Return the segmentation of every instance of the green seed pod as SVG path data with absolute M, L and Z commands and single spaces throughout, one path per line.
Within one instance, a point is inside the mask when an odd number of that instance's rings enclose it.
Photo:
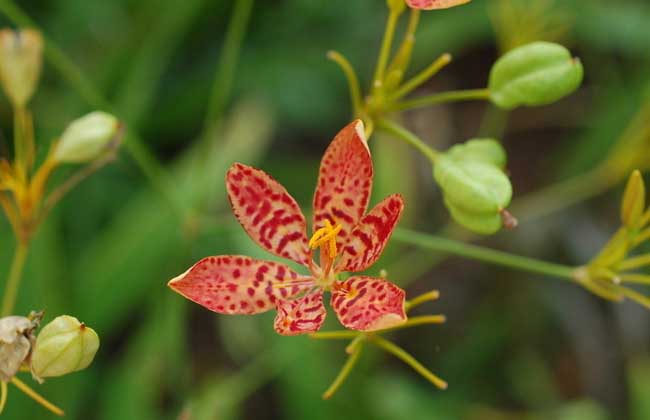
M 624 225 L 629 228 L 636 228 L 645 208 L 645 187 L 643 179 L 639 171 L 635 170 L 630 176 L 627 183 L 624 194 L 621 207 L 621 220 Z
M 455 149 L 441 156 L 436 163 L 433 172 L 434 178 L 443 191 L 444 201 L 452 216 L 458 223 L 475 232 L 485 234 L 490 234 L 499 230 L 503 223 L 504 210 L 510 202 L 512 195 L 512 188 L 508 178 L 499 167 L 492 163 L 505 161 L 496 154 L 486 154 L 487 160 L 480 158 L 473 152 L 483 147 L 488 143 L 472 143 L 481 147 L 472 146 L 468 149 L 473 151 L 468 155 L 461 153 L 462 148 Z
M 489 79 L 490 100 L 500 108 L 508 110 L 522 105 L 533 106 L 545 105 L 556 101 L 573 92 L 580 86 L 583 76 L 583 68 L 579 59 L 573 58 L 566 48 L 557 44 L 546 42 L 535 42 L 514 49 L 501 57 L 492 68 Z
M 507 158 L 505 150 L 497 140 L 488 138 L 483 138 L 479 139 L 472 139 L 462 144 L 458 144 L 450 148 L 445 154 L 455 160 L 473 160 L 482 162 L 493 165 L 501 169 L 505 168 Z
M 100 111 L 95 111 L 80 118 L 69 124 L 62 135 L 53 152 L 53 159 L 59 163 L 84 163 L 94 160 L 108 150 L 117 141 L 120 128 L 120 123 L 114 116 Z
M 16 31 L 5 29 L 0 31 L 0 79 L 4 90 L 15 108 L 22 108 L 27 104 L 35 92 L 41 71 L 43 42 L 41 35 L 38 31 L 27 29 Z
M 23 363 L 28 359 L 35 340 L 33 332 L 38 326 L 38 320 L 32 320 L 28 318 L 19 316 L 9 316 L 0 319 L 0 380 L 7 383 L 18 371 Z
M 445 199 L 444 202 L 452 217 L 459 224 L 474 232 L 487 235 L 497 232 L 502 227 L 502 219 L 499 212 L 492 212 L 478 213 L 470 212 L 455 206 Z
M 41 382 L 43 378 L 60 376 L 84 369 L 90 365 L 99 347 L 99 338 L 95 331 L 71 316 L 64 315 L 56 318 L 42 329 L 37 338 L 31 362 L 33 376 Z

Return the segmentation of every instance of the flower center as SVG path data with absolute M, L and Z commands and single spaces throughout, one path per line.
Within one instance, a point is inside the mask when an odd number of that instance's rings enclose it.
M 316 284 L 326 290 L 333 284 L 336 279 L 336 274 L 332 272 L 333 263 L 338 253 L 336 242 L 336 238 L 343 226 L 337 223 L 333 225 L 329 220 L 325 220 L 325 226 L 317 230 L 313 235 L 309 242 L 310 249 L 314 250 L 320 247 L 320 259 L 322 270 L 312 271 L 316 280 Z
M 336 244 L 336 238 L 338 234 L 342 229 L 342 225 L 338 224 L 332 226 L 329 220 L 325 220 L 325 226 L 319 229 L 314 233 L 309 242 L 309 247 L 312 249 L 320 248 L 321 253 L 327 255 L 331 261 L 336 257 L 338 252 Z

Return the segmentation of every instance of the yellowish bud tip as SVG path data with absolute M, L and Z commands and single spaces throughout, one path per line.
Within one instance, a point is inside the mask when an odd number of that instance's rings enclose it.
M 5 92 L 15 107 L 23 108 L 34 94 L 40 75 L 42 59 L 43 41 L 39 31 L 27 29 L 16 31 L 9 29 L 2 29 L 0 33 L 0 81 Z

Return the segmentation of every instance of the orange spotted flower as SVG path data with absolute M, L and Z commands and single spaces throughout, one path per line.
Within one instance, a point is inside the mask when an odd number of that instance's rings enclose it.
M 366 214 L 373 178 L 372 161 L 365 137 L 363 124 L 359 119 L 341 130 L 330 144 L 322 160 L 316 189 L 313 200 L 313 236 L 308 240 L 306 219 L 293 197 L 276 181 L 263 171 L 238 163 L 231 167 L 226 176 L 227 191 L 235 216 L 252 239 L 270 253 L 295 261 L 308 269 L 310 275 L 301 275 L 282 263 L 254 259 L 246 256 L 228 255 L 208 257 L 201 260 L 184 273 L 169 281 L 169 286 L 178 293 L 212 311 L 224 314 L 256 314 L 277 309 L 274 329 L 285 336 L 316 332 L 324 322 L 326 310 L 323 304 L 323 292 L 331 292 L 331 305 L 343 326 L 352 330 L 373 331 L 398 325 L 406 321 L 404 291 L 390 282 L 377 278 L 359 275 L 340 280 L 337 275 L 342 272 L 359 272 L 368 268 L 379 258 L 405 206 L 401 195 L 390 195 Z M 318 263 L 313 259 L 318 250 Z
M 472 0 L 405 0 L 408 6 L 414 9 L 428 10 L 441 9 L 449 8 L 467 3 Z

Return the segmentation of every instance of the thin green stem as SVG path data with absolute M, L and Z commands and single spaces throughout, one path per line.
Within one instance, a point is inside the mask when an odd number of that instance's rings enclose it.
M 346 340 L 355 338 L 359 333 L 354 331 L 346 330 L 339 330 L 341 331 L 336 331 L 318 332 L 310 334 L 309 333 L 309 337 L 313 339 L 342 339 Z
M 434 385 L 440 389 L 444 390 L 448 386 L 446 382 L 434 374 L 420 363 L 414 357 L 398 346 L 391 342 L 375 335 L 369 338 L 371 342 L 387 352 L 393 355 L 411 367 L 422 376 L 428 380 Z
M 400 125 L 387 119 L 382 119 L 377 122 L 377 126 L 398 138 L 408 143 L 417 149 L 433 163 L 435 163 L 440 153 L 427 144 L 414 134 Z
M 546 275 L 569 280 L 573 280 L 576 268 L 516 255 L 483 247 L 468 244 L 436 236 L 403 229 L 396 229 L 393 234 L 394 240 L 434 251 L 445 253 L 507 267 L 523 271 Z
M 476 89 L 472 90 L 465 90 L 451 91 L 425 96 L 410 100 L 395 103 L 395 104 L 389 107 L 389 111 L 403 111 L 445 103 L 472 100 L 484 100 L 488 99 L 490 94 L 488 89 Z
M 352 370 L 358 361 L 363 347 L 364 346 L 361 344 L 355 346 L 354 351 L 350 355 L 332 384 L 330 386 L 323 395 L 323 399 L 327 399 L 331 398 L 334 394 L 342 385 L 350 374 Z
M 391 7 L 389 14 L 377 64 L 374 76 L 372 89 L 376 91 L 380 89 L 383 83 L 386 69 L 390 55 L 397 22 L 401 12 Z
M 442 315 L 427 315 L 423 316 L 417 316 L 409 318 L 405 323 L 380 331 L 383 332 L 390 332 L 422 325 L 441 324 L 446 323 L 446 316 Z
M 411 9 L 408 23 L 401 44 L 398 48 L 387 69 L 387 77 L 386 88 L 392 90 L 398 87 L 399 83 L 402 81 L 404 73 L 407 69 L 411 60 L 413 48 L 415 44 L 415 34 L 420 18 L 420 11 L 417 9 Z M 394 83 L 388 83 L 392 76 Z
M 437 300 L 441 294 L 437 290 L 433 290 L 426 293 L 420 295 L 406 302 L 405 307 L 405 311 L 407 312 L 416 307 L 424 303 L 431 301 Z
M 534 192 L 524 195 L 513 201 L 510 211 L 517 216 L 520 221 L 533 220 L 562 209 L 566 208 L 600 194 L 607 190 L 617 183 L 619 179 L 611 176 L 611 171 L 604 170 L 604 166 L 599 166 L 593 170 L 566 180 L 555 183 Z
M 0 415 L 3 412 L 6 404 L 8 387 L 6 382 L 2 381 L 1 383 L 0 381 Z
M 202 136 L 203 142 L 207 142 L 211 134 L 218 125 L 232 92 L 233 82 L 239 61 L 243 41 L 246 34 L 254 2 L 254 0 L 237 0 L 231 15 L 217 69 L 205 118 Z
M 24 393 L 42 406 L 50 411 L 54 414 L 58 416 L 64 416 L 64 412 L 58 407 L 47 400 L 31 388 L 26 384 L 14 376 L 11 380 L 12 383 Z
M 406 82 L 393 94 L 388 97 L 387 101 L 391 102 L 396 101 L 405 96 L 427 81 L 436 74 L 443 68 L 451 62 L 452 58 L 451 54 L 445 53 L 438 58 L 421 72 Z
M 346 353 L 351 354 L 355 352 L 357 347 L 361 345 L 366 339 L 368 335 L 361 333 L 359 333 L 346 347 L 345 349 Z
M 26 260 L 28 248 L 28 242 L 18 239 L 13 259 L 4 291 L 1 316 L 4 317 L 11 315 L 14 308 L 23 271 Z
M 650 275 L 646 275 L 637 273 L 631 273 L 627 274 L 623 273 L 625 274 L 621 274 L 617 277 L 623 282 L 634 283 L 649 285 L 650 285 Z
M 650 265 L 650 254 L 645 254 L 641 255 L 630 258 L 623 261 L 617 266 L 618 271 L 624 271 L 631 270 Z
M 625 287 L 621 287 L 620 290 L 621 294 L 645 307 L 646 309 L 650 309 L 650 298 L 630 288 Z
M 360 84 L 357 76 L 353 67 L 345 57 L 336 51 L 330 51 L 326 54 L 328 58 L 338 64 L 346 77 L 348 84 L 351 100 L 353 107 L 354 116 L 359 118 L 362 107 L 362 100 Z

